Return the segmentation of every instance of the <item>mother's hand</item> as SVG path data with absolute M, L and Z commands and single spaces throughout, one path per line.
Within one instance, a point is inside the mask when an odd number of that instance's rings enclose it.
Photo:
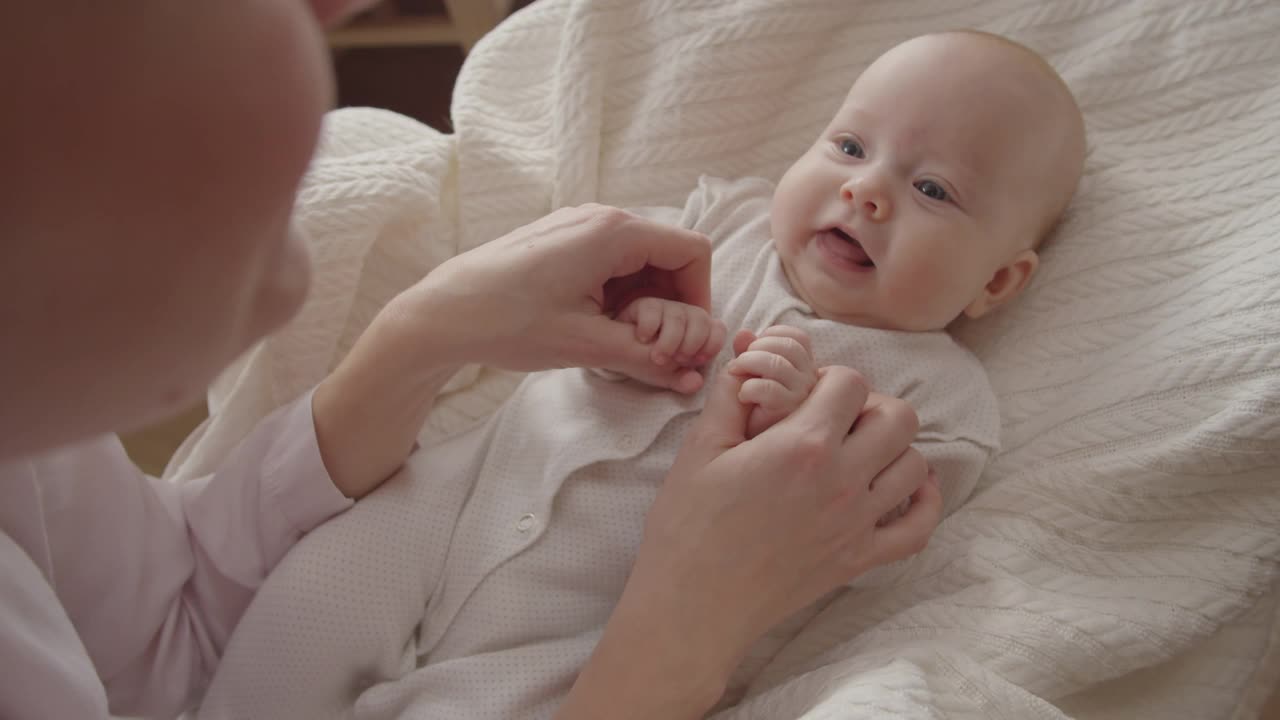
M 736 399 L 742 379 L 722 373 L 699 421 L 689 435 L 646 520 L 644 539 L 625 591 L 597 649 L 559 717 L 591 717 L 602 708 L 634 708 L 634 717 L 698 717 L 718 699 L 728 676 L 751 644 L 776 623 L 875 566 L 907 557 L 922 550 L 941 517 L 941 496 L 922 456 L 909 446 L 918 428 L 915 414 L 904 401 L 870 394 L 858 373 L 843 367 L 826 367 L 810 396 L 796 412 L 751 440 L 745 440 L 748 409 Z M 906 514 L 881 527 L 877 520 L 909 497 L 913 500 Z
M 636 339 L 633 326 L 613 319 L 612 312 L 637 295 L 650 294 L 709 308 L 710 241 L 697 233 L 652 222 L 611 207 L 585 206 L 564 209 L 447 261 L 384 307 L 337 369 L 318 386 L 312 403 L 315 426 L 323 461 L 337 487 L 349 497 L 362 497 L 397 470 L 409 453 L 439 390 L 458 366 L 472 362 L 521 371 L 582 365 L 617 370 L 657 386 L 673 387 L 685 369 L 653 365 L 649 347 Z
M 663 225 L 612 207 L 588 205 L 559 211 L 445 262 L 399 299 L 410 322 L 431 316 L 431 335 L 422 337 L 422 342 L 454 352 L 458 362 L 476 362 L 520 371 L 579 366 L 616 369 L 655 385 L 671 387 L 683 368 L 655 366 L 650 359 L 651 348 L 636 339 L 633 326 L 613 320 L 612 314 L 627 301 L 640 295 L 655 295 L 710 309 L 710 244 L 703 235 L 684 229 Z

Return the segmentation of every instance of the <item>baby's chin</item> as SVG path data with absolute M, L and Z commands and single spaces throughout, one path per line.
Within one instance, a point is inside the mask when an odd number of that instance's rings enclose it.
M 928 332 L 945 330 L 963 312 L 960 308 L 951 313 L 941 312 L 935 314 L 945 315 L 947 319 L 939 320 L 878 312 L 873 308 L 859 307 L 855 299 L 841 296 L 839 288 L 827 286 L 834 281 L 825 276 L 819 276 L 816 280 L 808 277 L 809 273 L 800 271 L 787 257 L 779 257 L 791 294 L 804 302 L 814 315 L 822 319 L 847 325 L 899 332 Z
M 871 315 L 858 311 L 851 299 L 845 299 L 842 303 L 840 298 L 836 297 L 839 293 L 836 288 L 820 286 L 821 282 L 808 282 L 807 273 L 800 271 L 784 258 L 781 263 L 791 294 L 805 303 L 814 315 L 822 319 L 854 326 L 884 329 L 895 329 L 882 320 Z M 823 283 L 830 279 L 822 278 Z

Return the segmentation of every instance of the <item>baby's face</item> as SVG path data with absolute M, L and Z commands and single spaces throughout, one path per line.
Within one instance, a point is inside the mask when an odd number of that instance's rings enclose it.
M 977 317 L 1018 294 L 1036 268 L 1035 241 L 1065 204 L 1078 177 L 1078 168 L 1060 159 L 1083 153 L 1082 128 L 1078 152 L 1061 152 L 1065 125 L 1049 98 L 1062 87 L 1035 60 L 992 39 L 964 34 L 919 37 L 890 50 L 861 75 L 820 139 L 783 175 L 772 201 L 772 231 L 792 288 L 822 317 L 863 326 L 915 331 L 941 329 L 963 312 Z

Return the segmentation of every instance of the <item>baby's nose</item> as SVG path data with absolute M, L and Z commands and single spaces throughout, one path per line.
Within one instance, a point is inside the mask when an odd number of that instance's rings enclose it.
M 882 222 L 889 218 L 892 210 L 890 198 L 881 185 L 876 182 L 859 181 L 847 184 L 841 189 L 842 199 L 854 207 L 857 213 L 873 221 Z

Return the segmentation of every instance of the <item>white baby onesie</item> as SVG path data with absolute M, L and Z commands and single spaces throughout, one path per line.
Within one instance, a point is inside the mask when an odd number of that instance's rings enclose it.
M 355 714 L 363 718 L 550 718 L 589 655 L 623 587 L 641 537 L 644 517 L 686 431 L 703 405 L 705 391 L 689 397 L 578 369 L 530 374 L 501 409 L 481 428 L 420 452 L 411 465 L 420 482 L 470 485 L 459 513 L 452 503 L 442 503 L 439 513 L 421 520 L 452 529 L 441 572 L 418 635 L 419 667 L 398 680 L 375 685 L 360 695 Z M 907 399 L 918 412 L 922 424 L 916 444 L 940 474 L 948 513 L 967 497 L 997 446 L 999 423 L 994 397 L 979 361 L 943 332 L 911 333 L 854 327 L 820 319 L 791 292 L 769 237 L 768 210 L 773 184 L 757 179 L 726 181 L 703 178 L 683 209 L 646 209 L 642 213 L 703 232 L 713 240 L 713 313 L 730 327 L 760 330 L 779 323 L 801 327 L 811 335 L 818 365 L 845 364 L 860 369 L 877 391 Z M 736 677 L 730 695 L 739 693 L 752 674 L 812 615 L 800 615 L 759 643 Z M 707 371 L 711 378 L 733 354 L 727 347 Z

